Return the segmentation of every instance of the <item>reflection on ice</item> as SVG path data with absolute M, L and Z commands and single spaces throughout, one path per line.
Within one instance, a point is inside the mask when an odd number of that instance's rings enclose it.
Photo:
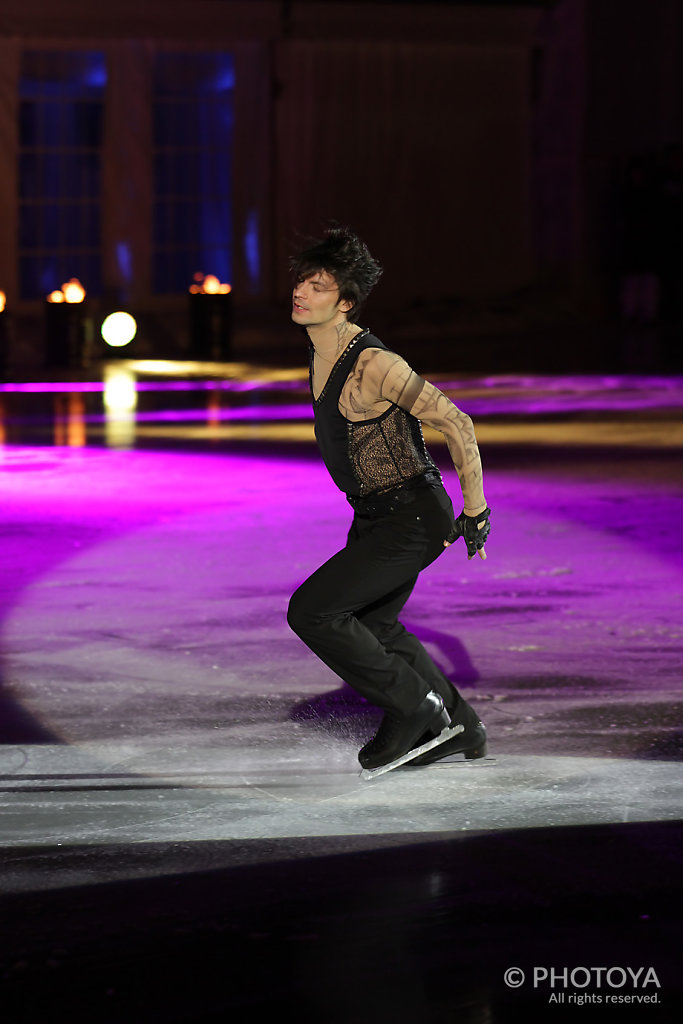
M 111 364 L 104 367 L 104 387 L 103 400 L 105 412 L 105 434 L 107 446 L 114 448 L 130 448 L 135 442 L 135 412 L 137 405 L 136 377 L 128 368 Z

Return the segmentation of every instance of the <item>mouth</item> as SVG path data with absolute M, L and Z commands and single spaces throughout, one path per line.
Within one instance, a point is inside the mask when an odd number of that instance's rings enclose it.
M 295 301 L 293 301 L 293 311 L 298 313 L 307 312 L 307 308 L 299 304 Z

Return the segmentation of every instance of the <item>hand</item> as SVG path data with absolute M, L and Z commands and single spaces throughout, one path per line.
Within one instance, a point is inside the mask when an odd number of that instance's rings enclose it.
M 467 516 L 463 510 L 456 520 L 453 528 L 444 543 L 444 547 L 448 547 L 457 537 L 464 536 L 469 560 L 478 554 L 482 560 L 486 560 L 485 542 L 490 532 L 490 526 L 489 517 L 492 511 L 488 507 L 476 516 Z

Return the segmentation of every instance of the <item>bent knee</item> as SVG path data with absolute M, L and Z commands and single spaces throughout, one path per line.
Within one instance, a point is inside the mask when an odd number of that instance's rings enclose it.
M 318 587 L 312 587 L 308 585 L 309 581 L 305 581 L 294 593 L 290 599 L 287 614 L 287 620 L 291 629 L 301 637 L 316 632 L 330 621 L 338 617 L 339 613 L 338 609 L 329 606 Z
M 303 587 L 299 587 L 290 598 L 287 613 L 287 622 L 291 629 L 297 634 L 301 634 L 312 621 L 313 617 L 312 610 L 303 590 Z

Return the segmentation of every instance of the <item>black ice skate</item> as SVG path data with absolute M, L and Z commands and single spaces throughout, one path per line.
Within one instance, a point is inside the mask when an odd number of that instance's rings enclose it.
M 386 712 L 376 736 L 360 750 L 358 757 L 362 767 L 361 778 L 371 779 L 394 769 L 414 758 L 454 738 L 464 727 L 458 724 L 451 728 L 450 717 L 439 694 L 431 690 L 410 716 L 401 716 L 396 713 Z M 424 741 L 414 746 L 425 733 L 429 734 Z
M 427 751 L 408 760 L 406 766 L 411 768 L 429 765 L 448 757 L 462 754 L 464 760 L 473 760 L 487 757 L 487 739 L 486 730 L 478 715 L 468 703 L 461 699 L 456 709 L 449 712 L 451 729 L 460 725 L 460 731 L 451 739 Z M 432 734 L 427 733 L 420 737 L 420 746 L 431 738 Z

